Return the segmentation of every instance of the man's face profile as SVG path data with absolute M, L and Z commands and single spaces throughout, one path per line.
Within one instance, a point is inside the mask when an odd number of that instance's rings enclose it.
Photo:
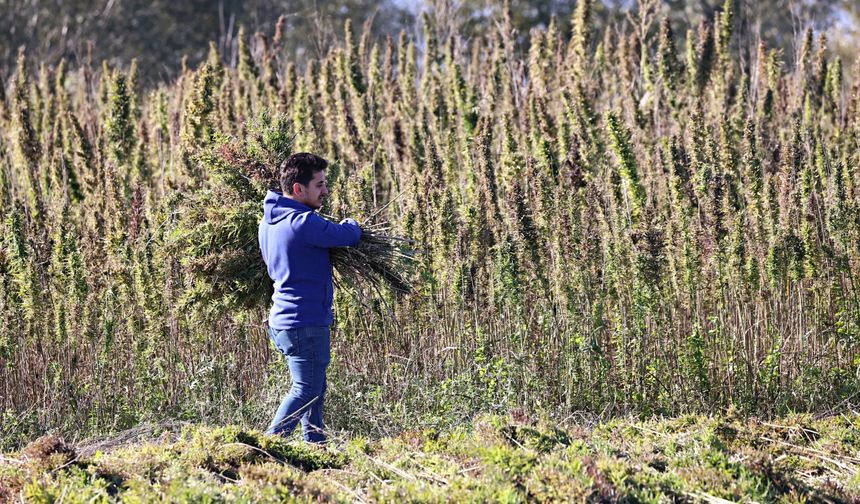
M 325 175 L 325 171 L 321 170 L 314 173 L 313 177 L 306 186 L 297 182 L 293 184 L 293 197 L 298 201 L 318 211 L 322 206 L 324 198 L 328 196 L 329 192 L 326 184 Z

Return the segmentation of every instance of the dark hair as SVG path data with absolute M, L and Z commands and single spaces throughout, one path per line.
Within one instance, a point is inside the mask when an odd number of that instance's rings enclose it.
M 292 190 L 293 184 L 297 182 L 306 186 L 313 178 L 315 173 L 319 172 L 327 168 L 328 162 L 323 158 L 313 154 L 304 152 L 291 154 L 281 165 L 280 170 L 280 182 L 282 193 L 288 194 L 292 194 Z

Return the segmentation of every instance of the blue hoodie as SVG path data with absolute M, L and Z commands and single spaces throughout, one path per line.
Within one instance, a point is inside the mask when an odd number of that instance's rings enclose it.
M 291 329 L 309 326 L 329 326 L 333 318 L 331 307 L 333 298 L 332 269 L 328 248 L 354 246 L 360 241 L 361 229 L 353 219 L 346 219 L 339 224 L 328 221 L 314 212 L 312 208 L 274 191 L 268 191 L 264 201 L 264 215 L 259 226 L 259 242 L 263 258 L 274 284 L 273 303 L 269 317 L 269 326 L 275 329 Z

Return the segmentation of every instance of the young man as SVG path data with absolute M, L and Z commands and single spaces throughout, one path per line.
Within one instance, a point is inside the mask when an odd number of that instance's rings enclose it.
M 322 411 L 326 385 L 326 371 L 330 357 L 330 325 L 333 319 L 331 307 L 333 298 L 332 267 L 329 256 L 329 248 L 355 246 L 361 238 L 361 229 L 353 219 L 346 219 L 337 224 L 324 219 L 314 211 L 321 208 L 323 200 L 329 194 L 325 179 L 326 160 L 310 153 L 298 153 L 290 156 L 281 166 L 280 183 L 283 194 L 269 190 L 264 201 L 264 215 L 259 226 L 259 242 L 263 258 L 274 284 L 273 303 L 269 317 L 269 334 L 278 350 L 287 358 L 293 386 L 278 408 L 267 433 L 289 436 L 300 418 L 305 441 L 320 443 L 324 442 Z

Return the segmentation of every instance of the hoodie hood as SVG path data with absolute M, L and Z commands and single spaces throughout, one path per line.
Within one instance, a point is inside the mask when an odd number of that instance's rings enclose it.
M 274 224 L 282 220 L 288 215 L 295 212 L 304 212 L 313 211 L 313 209 L 306 205 L 287 197 L 280 193 L 270 190 L 269 189 L 264 200 L 264 220 L 269 224 Z

